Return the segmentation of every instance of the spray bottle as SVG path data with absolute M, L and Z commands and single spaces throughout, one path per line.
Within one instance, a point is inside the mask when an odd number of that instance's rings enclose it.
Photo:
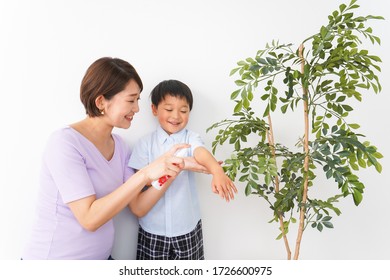
M 156 180 L 151 183 L 154 188 L 158 190 L 161 190 L 162 187 L 171 176 L 167 175 L 165 175 Z M 177 157 L 184 157 L 186 154 L 186 150 L 189 148 L 185 148 L 178 150 L 174 155 Z

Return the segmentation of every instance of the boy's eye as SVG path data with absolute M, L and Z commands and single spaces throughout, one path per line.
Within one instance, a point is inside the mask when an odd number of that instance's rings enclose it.
M 181 113 L 185 113 L 184 114 L 188 112 L 186 111 L 181 111 Z

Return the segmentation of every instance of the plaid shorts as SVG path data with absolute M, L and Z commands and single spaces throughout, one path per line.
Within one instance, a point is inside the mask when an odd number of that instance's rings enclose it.
M 187 234 L 173 237 L 168 237 L 149 233 L 144 230 L 139 226 L 137 252 L 137 260 L 204 260 L 203 238 L 201 221 L 200 220 L 194 230 Z

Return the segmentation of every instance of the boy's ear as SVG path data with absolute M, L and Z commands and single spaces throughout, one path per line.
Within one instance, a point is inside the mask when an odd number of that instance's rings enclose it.
M 157 108 L 153 103 L 151 106 L 153 115 L 156 116 L 157 116 Z

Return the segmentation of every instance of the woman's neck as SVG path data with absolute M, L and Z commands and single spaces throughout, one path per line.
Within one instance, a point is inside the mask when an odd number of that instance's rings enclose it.
M 88 139 L 97 146 L 104 145 L 112 140 L 111 132 L 112 134 L 113 127 L 107 125 L 101 118 L 97 117 L 88 117 L 76 123 L 69 125 L 76 130 Z

